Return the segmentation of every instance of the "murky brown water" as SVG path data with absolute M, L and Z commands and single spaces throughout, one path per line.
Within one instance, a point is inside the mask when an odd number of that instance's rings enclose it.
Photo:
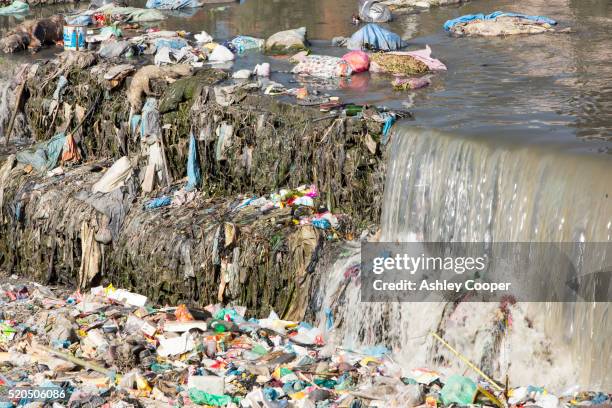
M 343 96 L 344 100 L 397 107 L 408 107 L 415 112 L 416 124 L 460 134 L 524 143 L 560 145 L 565 149 L 598 152 L 612 152 L 612 57 L 610 27 L 612 23 L 612 3 L 608 0 L 535 0 L 521 3 L 509 0 L 476 0 L 461 6 L 439 8 L 417 15 L 401 16 L 387 26 L 410 41 L 413 49 L 429 44 L 437 57 L 447 64 L 449 72 L 433 76 L 432 87 L 414 92 L 395 92 L 391 90 L 389 76 L 362 74 L 356 76 L 339 91 L 331 91 Z M 227 39 L 239 34 L 265 37 L 277 31 L 304 25 L 317 53 L 340 55 L 346 50 L 329 46 L 329 40 L 336 35 L 348 36 L 357 29 L 349 22 L 357 0 L 243 0 L 239 2 L 210 6 L 185 12 L 170 12 L 168 20 L 152 25 L 195 32 L 205 30 L 219 39 Z M 571 34 L 550 34 L 501 38 L 452 38 L 442 30 L 443 21 L 463 14 L 504 10 L 544 15 L 557 19 L 562 27 L 571 27 L 576 31 Z M 69 5 L 34 9 L 30 17 L 59 12 L 67 12 L 74 7 Z M 238 59 L 234 68 L 251 67 L 262 58 L 257 53 Z M 19 21 L 13 17 L 0 17 L 0 28 L 6 29 Z M 291 66 L 283 60 L 272 60 L 273 70 L 288 70 Z M 32 58 L 26 54 L 0 57 L 6 63 Z M 290 75 L 279 74 L 274 79 L 289 82 L 295 80 Z M 48 50 L 35 57 L 44 57 L 58 50 Z

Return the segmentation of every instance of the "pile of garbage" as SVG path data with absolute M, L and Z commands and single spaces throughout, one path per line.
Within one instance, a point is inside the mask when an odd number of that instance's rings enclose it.
M 176 303 L 181 300 L 205 304 L 220 298 L 262 311 L 270 307 L 299 315 L 306 307 L 312 270 L 328 244 L 340 239 L 352 239 L 373 229 L 380 215 L 384 172 L 384 155 L 394 121 L 402 115 L 372 106 L 337 103 L 322 111 L 321 102 L 311 107 L 291 104 L 265 92 L 275 88 L 267 79 L 229 80 L 225 71 L 182 64 L 137 66 L 104 60 L 91 51 L 67 51 L 51 62 L 26 65 L 23 104 L 28 126 L 39 143 L 19 151 L 0 165 L 0 261 L 6 269 L 43 282 L 77 282 L 84 287 L 105 280 L 139 291 L 152 299 Z M 142 270 L 149 271 L 150 279 L 142 280 Z M 312 189 L 302 195 L 299 185 Z
M 473 404 L 502 407 L 536 405 L 547 408 L 609 404 L 611 396 L 603 393 L 583 392 L 557 398 L 541 387 L 502 387 L 483 373 L 478 381 L 462 375 L 445 376 L 432 369 L 401 367 L 383 345 L 359 350 L 349 350 L 326 342 L 326 329 L 312 326 L 306 322 L 285 320 L 272 311 L 266 318 L 249 317 L 245 307 L 211 304 L 201 308 L 185 305 L 155 305 L 145 296 L 109 285 L 94 287 L 87 292 L 71 291 L 21 281 L 14 276 L 0 284 L 0 403 L 3 408 L 28 405 L 33 398 L 8 398 L 10 390 L 39 387 L 38 402 L 45 401 L 56 408 L 94 406 L 125 407 L 155 406 L 272 407 L 431 407 Z M 435 332 L 433 337 L 446 344 Z
M 457 36 L 501 36 L 523 34 L 536 34 L 555 31 L 553 27 L 558 23 L 554 20 L 546 17 L 499 11 L 487 15 L 483 14 L 475 14 L 465 15 L 445 22 L 444 27 L 445 30 Z

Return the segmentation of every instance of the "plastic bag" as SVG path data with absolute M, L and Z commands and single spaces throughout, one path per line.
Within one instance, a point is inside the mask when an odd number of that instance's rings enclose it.
M 262 49 L 265 43 L 265 40 L 253 37 L 247 36 L 237 36 L 229 42 L 235 49 L 238 54 L 242 54 L 246 51 L 255 49 L 257 50 Z
M 92 192 L 98 192 L 107 193 L 124 185 L 124 181 L 131 175 L 132 167 L 130 162 L 127 156 L 123 156 L 114 163 L 101 178 L 101 179 L 92 186 Z
M 440 393 L 443 404 L 450 404 L 454 403 L 462 405 L 467 405 L 472 404 L 476 396 L 477 390 L 476 384 L 469 378 L 458 375 L 451 375 L 446 382 Z
M 345 76 L 350 76 L 352 72 L 350 65 L 347 62 L 340 58 L 330 56 L 316 55 L 310 55 L 303 58 L 304 59 L 292 69 L 292 73 L 296 74 L 307 75 L 323 78 L 333 78 Z
M 209 56 L 209 61 L 214 62 L 225 62 L 234 60 L 235 56 L 228 48 L 221 45 L 217 45 L 213 50 Z
M 15 157 L 19 163 L 29 164 L 38 171 L 43 172 L 55 168 L 59 158 L 63 150 L 66 138 L 64 133 L 57 133 L 54 137 L 47 141 L 37 144 L 30 148 L 18 152 Z
M 347 42 L 347 47 L 351 50 L 377 50 L 390 51 L 397 50 L 403 47 L 404 43 L 398 35 L 390 31 L 384 29 L 376 24 L 368 24 L 356 32 L 355 32 Z
M 128 52 L 131 48 L 131 43 L 128 41 L 121 41 L 117 42 L 112 42 L 104 44 L 100 49 L 98 53 L 101 57 L 106 59 L 119 57 Z
M 383 4 L 378 0 L 360 0 L 359 11 L 359 16 L 361 20 L 365 22 L 376 23 L 382 23 L 390 21 L 392 17 L 391 11 L 387 5 Z
M 267 39 L 265 43 L 265 47 L 266 51 L 279 52 L 295 51 L 307 48 L 306 47 L 306 27 L 300 27 L 300 28 L 283 31 L 274 34 Z
M 264 77 L 269 77 L 271 69 L 270 68 L 270 64 L 268 63 L 260 63 L 262 64 L 258 64 L 254 67 L 253 74 L 257 76 Z
M 351 51 L 343 56 L 342 59 L 348 62 L 351 67 L 353 73 L 358 73 L 367 71 L 369 69 L 370 61 L 368 54 L 362 51 Z
M 172 38 L 156 38 L 155 43 L 156 48 L 160 48 L 167 47 L 172 49 L 179 50 L 189 45 L 186 40 L 179 37 Z
M 147 0 L 145 7 L 149 9 L 174 10 L 185 8 L 194 8 L 202 6 L 197 0 Z
M 191 133 L 190 138 L 190 142 L 188 155 L 187 172 L 188 179 L 187 184 L 185 188 L 188 191 L 198 188 L 201 182 L 201 174 L 198 157 L 197 148 L 197 143 L 195 137 L 193 133 Z
M 189 391 L 189 398 L 195 403 L 201 405 L 221 406 L 225 406 L 230 404 L 234 401 L 232 397 L 227 395 L 223 395 L 211 394 L 204 391 L 199 390 L 195 388 L 191 388 Z
M 176 318 L 177 318 L 177 321 L 182 322 L 193 321 L 194 319 L 192 315 L 189 311 L 185 304 L 180 304 L 176 309 L 174 313 Z

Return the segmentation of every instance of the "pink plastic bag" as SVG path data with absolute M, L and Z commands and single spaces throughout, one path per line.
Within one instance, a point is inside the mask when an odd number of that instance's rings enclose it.
M 370 62 L 368 54 L 362 51 L 351 51 L 343 56 L 342 59 L 348 62 L 352 69 L 352 73 L 357 73 L 367 71 L 369 68 Z

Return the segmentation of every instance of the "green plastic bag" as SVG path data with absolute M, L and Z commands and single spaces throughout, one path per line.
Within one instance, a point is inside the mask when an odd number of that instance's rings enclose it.
M 449 377 L 440 393 L 441 398 L 443 403 L 446 404 L 456 403 L 462 405 L 468 405 L 474 402 L 477 392 L 477 386 L 471 379 L 458 375 L 454 375 Z
M 199 405 L 225 406 L 233 402 L 239 403 L 239 399 L 226 395 L 220 395 L 208 393 L 201 390 L 192 387 L 189 391 L 189 396 L 191 400 L 195 403 Z
M 214 316 L 215 319 L 221 320 L 225 320 L 225 316 L 229 314 L 231 321 L 235 321 L 239 316 L 235 309 L 228 309 L 224 308 L 217 311 L 217 312 Z

